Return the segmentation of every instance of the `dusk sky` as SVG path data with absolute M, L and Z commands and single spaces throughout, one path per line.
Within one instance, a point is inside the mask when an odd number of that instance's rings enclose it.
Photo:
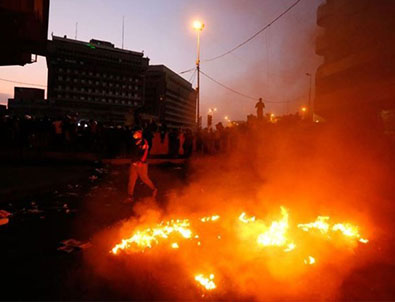
M 48 39 L 51 35 L 75 37 L 76 22 L 78 22 L 78 40 L 88 41 L 92 38 L 110 41 L 120 48 L 122 44 L 122 18 L 125 17 L 125 33 L 124 48 L 136 51 L 143 51 L 150 60 L 150 64 L 164 64 L 176 72 L 180 72 L 194 67 L 196 58 L 196 33 L 192 28 L 192 21 L 198 18 L 206 24 L 201 36 L 201 70 L 223 84 L 247 95 L 269 101 L 282 103 L 266 103 L 266 112 L 273 112 L 278 115 L 295 112 L 308 101 L 309 89 L 309 77 L 304 74 L 308 72 L 314 75 L 321 58 L 315 55 L 314 48 L 315 38 L 320 29 L 316 26 L 316 10 L 323 0 L 303 0 L 287 14 L 250 42 L 228 55 L 210 62 L 204 61 L 227 51 L 247 39 L 266 25 L 296 1 L 294 0 L 194 0 L 64 0 L 50 0 Z M 204 117 L 210 107 L 217 107 L 218 111 L 213 122 L 221 121 L 226 114 L 233 120 L 245 120 L 247 115 L 255 112 L 255 100 L 245 98 L 223 88 L 202 75 L 201 80 L 201 113 Z M 47 86 L 47 70 L 45 57 L 39 57 L 38 62 L 24 66 L 0 67 L 0 79 L 32 83 Z M 28 86 L 0 80 L 0 103 L 6 104 L 8 98 L 13 96 L 14 86 Z M 182 75 L 186 80 L 191 80 L 193 71 Z M 196 85 L 196 76 L 193 84 Z

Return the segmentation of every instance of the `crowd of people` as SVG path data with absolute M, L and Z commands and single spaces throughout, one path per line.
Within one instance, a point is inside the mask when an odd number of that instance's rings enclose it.
M 27 116 L 16 116 L 2 115 L 0 119 L 0 138 L 2 142 L 0 152 L 24 152 L 28 151 L 47 152 L 85 152 L 98 154 L 104 157 L 127 157 L 130 152 L 132 144 L 132 133 L 134 126 L 108 125 L 92 120 L 77 120 L 69 116 L 54 118 Z M 189 157 L 195 152 L 211 154 L 226 150 L 229 144 L 229 136 L 230 128 L 225 128 L 220 122 L 214 130 L 206 128 L 197 132 L 187 128 L 170 128 L 163 124 L 158 124 L 154 122 L 143 122 L 141 126 L 144 138 L 148 141 L 150 148 L 150 154 L 154 156 Z
M 148 141 L 150 156 L 183 157 L 190 157 L 193 153 L 202 154 L 215 154 L 219 152 L 223 153 L 235 148 L 237 134 L 247 129 L 252 129 L 257 125 L 261 127 L 269 127 L 270 121 L 262 118 L 263 105 L 258 104 L 258 117 L 249 118 L 247 122 L 239 125 L 230 124 L 226 127 L 220 122 L 213 127 L 196 130 L 185 128 L 179 128 L 169 127 L 165 124 L 159 124 L 154 121 L 143 121 L 137 119 L 133 126 L 104 124 L 93 120 L 79 119 L 67 115 L 62 117 L 52 118 L 44 117 L 0 115 L 0 138 L 2 142 L 0 146 L 0 152 L 21 153 L 28 151 L 45 152 L 78 152 L 93 153 L 105 158 L 128 158 L 133 144 L 133 130 L 136 126 L 142 129 L 144 138 Z M 283 118 L 282 123 L 295 123 L 301 120 L 298 115 L 291 115 Z

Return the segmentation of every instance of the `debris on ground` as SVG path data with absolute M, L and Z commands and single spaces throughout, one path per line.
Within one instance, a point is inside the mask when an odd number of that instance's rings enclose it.
M 64 240 L 60 242 L 61 246 L 56 250 L 61 251 L 68 253 L 70 253 L 79 250 L 83 250 L 91 247 L 93 245 L 89 242 L 86 242 L 84 243 L 75 239 L 71 238 L 71 239 Z
M 4 225 L 9 223 L 9 218 L 7 217 L 11 216 L 11 213 L 7 211 L 3 210 L 0 210 L 0 225 Z
M 93 182 L 94 181 L 98 179 L 99 178 L 95 175 L 93 175 L 89 177 L 89 180 Z

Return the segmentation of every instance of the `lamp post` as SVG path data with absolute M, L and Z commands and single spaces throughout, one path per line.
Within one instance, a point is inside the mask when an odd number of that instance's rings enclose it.
M 197 58 L 196 62 L 197 74 L 197 127 L 200 128 L 200 109 L 199 111 L 200 103 L 200 33 L 203 29 L 204 28 L 204 24 L 197 20 L 193 22 L 193 27 L 197 32 Z
M 312 75 L 310 73 L 306 73 L 306 76 L 308 76 L 310 81 L 309 82 L 309 98 L 308 103 L 309 115 L 311 115 L 311 119 L 315 118 L 314 117 L 313 114 L 313 109 L 311 101 L 312 79 Z

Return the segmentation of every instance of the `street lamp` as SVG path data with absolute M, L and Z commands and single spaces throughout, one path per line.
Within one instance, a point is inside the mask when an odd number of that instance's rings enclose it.
M 197 32 L 197 58 L 196 62 L 197 74 L 197 123 L 198 129 L 200 126 L 200 113 L 199 109 L 200 103 L 200 32 L 204 29 L 204 25 L 201 21 L 195 20 L 193 23 L 193 27 Z
M 308 82 L 310 82 L 309 89 L 309 98 L 308 102 L 309 114 L 311 114 L 313 119 L 313 110 L 311 100 L 312 84 L 312 75 L 310 73 L 306 73 L 306 76 L 308 76 L 310 81 Z

